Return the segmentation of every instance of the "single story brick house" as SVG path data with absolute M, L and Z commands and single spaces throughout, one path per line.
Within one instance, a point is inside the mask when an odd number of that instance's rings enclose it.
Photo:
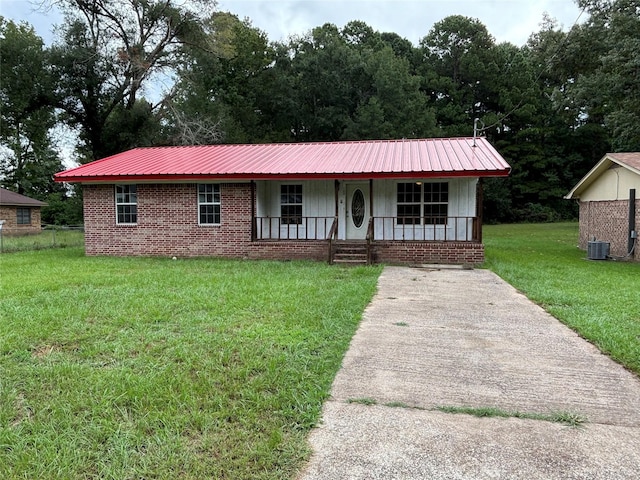
M 626 153 L 608 153 L 587 173 L 564 198 L 579 200 L 579 247 L 586 250 L 589 241 L 596 240 L 610 243 L 610 255 L 618 257 L 625 257 L 640 262 L 640 248 L 637 244 L 637 231 L 640 226 L 640 200 L 637 195 L 640 191 L 640 152 L 628 152 Z
M 18 235 L 35 234 L 41 232 L 41 207 L 46 206 L 46 203 L 17 193 L 0 187 L 0 221 L 2 221 L 2 233 L 8 235 Z
M 138 148 L 59 173 L 54 177 L 57 182 L 80 182 L 83 186 L 86 254 L 91 255 L 211 256 L 259 259 L 311 259 L 327 261 L 478 264 L 485 260 L 481 234 L 481 178 L 508 176 L 510 166 L 484 138 L 439 139 L 248 145 L 224 145 Z

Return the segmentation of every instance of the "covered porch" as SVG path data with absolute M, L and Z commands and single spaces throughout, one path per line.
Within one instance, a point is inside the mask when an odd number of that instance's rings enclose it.
M 466 257 L 458 261 L 455 253 L 462 244 L 477 244 L 482 250 L 482 186 L 478 178 L 425 178 L 421 179 L 371 179 L 367 181 L 329 180 L 289 182 L 252 181 L 252 203 L 255 207 L 252 215 L 251 242 L 268 249 L 270 243 L 277 242 L 294 250 L 317 249 L 324 243 L 326 260 L 332 263 L 404 262 L 409 256 L 427 263 L 479 263 L 476 247 L 472 259 Z

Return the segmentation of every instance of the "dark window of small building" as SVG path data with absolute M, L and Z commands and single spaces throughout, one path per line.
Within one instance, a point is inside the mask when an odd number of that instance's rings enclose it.
M 17 208 L 17 224 L 20 225 L 30 225 L 31 223 L 31 209 L 29 208 Z

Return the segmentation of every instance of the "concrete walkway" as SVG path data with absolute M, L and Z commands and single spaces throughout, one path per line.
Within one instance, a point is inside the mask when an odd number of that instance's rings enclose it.
M 386 268 L 380 278 L 377 293 L 368 308 L 332 387 L 331 398 L 324 406 L 322 424 L 310 434 L 313 455 L 299 480 L 366 479 L 640 479 L 640 380 L 604 355 L 491 272 L 485 270 Z M 436 407 L 494 407 L 503 411 L 530 414 L 570 413 L 587 419 L 583 427 L 571 427 L 549 421 L 514 418 L 479 418 L 465 414 L 436 411 Z

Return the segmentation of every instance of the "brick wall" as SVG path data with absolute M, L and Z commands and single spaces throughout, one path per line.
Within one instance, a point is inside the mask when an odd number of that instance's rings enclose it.
M 137 225 L 116 225 L 114 185 L 89 185 L 84 188 L 85 247 L 87 255 L 146 256 L 213 256 L 239 258 L 284 260 L 303 259 L 327 261 L 329 252 L 328 242 L 307 240 L 259 241 L 251 242 L 251 192 L 249 184 L 221 184 L 221 226 L 199 226 L 196 184 L 137 184 L 138 205 Z M 475 265 L 484 262 L 484 246 L 478 243 L 466 242 L 376 242 L 374 246 L 374 261 L 390 263 L 433 263 Z
M 445 264 L 460 264 L 477 265 L 484 262 L 484 245 L 480 243 L 468 242 L 390 242 L 376 242 L 373 246 L 373 259 L 375 263 L 428 264 L 432 263 Z
M 300 241 L 258 241 L 249 245 L 249 250 L 248 257 L 252 259 L 294 260 L 299 260 L 304 259 L 320 261 L 328 261 L 329 249 L 329 245 L 327 241 L 312 241 L 308 240 Z
M 109 255 L 178 256 L 182 257 L 199 256 L 246 257 L 251 237 L 251 193 L 249 184 L 221 184 L 221 225 L 198 225 L 197 188 L 195 184 L 137 184 L 138 210 L 137 225 L 116 225 L 114 185 L 89 185 L 84 188 L 85 246 L 87 255 Z
M 26 207 L 4 206 L 0 206 L 0 219 L 5 221 L 2 232 L 3 235 L 23 235 L 40 233 L 42 229 L 41 224 L 41 207 Z M 30 208 L 31 212 L 31 224 L 27 225 L 17 225 L 17 208 Z
M 629 203 L 626 199 L 618 201 L 602 201 L 580 202 L 579 216 L 580 220 L 579 233 L 579 248 L 587 250 L 587 242 L 594 239 L 611 243 L 610 254 L 616 256 L 623 256 L 627 254 L 628 242 L 628 221 Z M 640 200 L 636 200 L 636 230 L 640 230 Z M 640 261 L 640 245 L 637 245 L 632 258 L 636 261 Z

